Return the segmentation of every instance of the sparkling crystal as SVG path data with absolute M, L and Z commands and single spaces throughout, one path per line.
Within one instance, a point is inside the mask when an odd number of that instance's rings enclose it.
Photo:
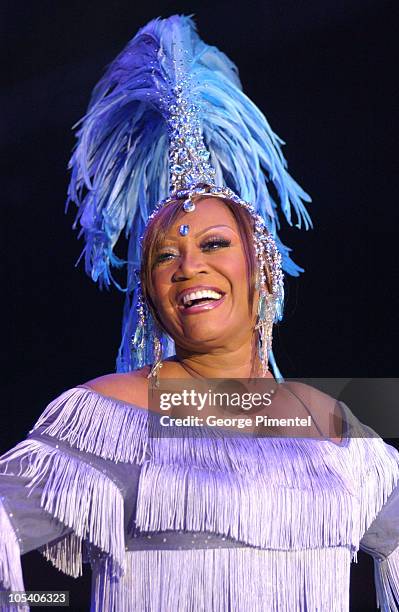
M 189 225 L 185 224 L 181 224 L 179 228 L 179 232 L 181 236 L 186 236 L 188 234 L 189 230 Z
M 198 154 L 201 160 L 208 160 L 209 156 L 210 156 L 209 152 L 205 149 L 200 149 L 198 152 Z
M 196 207 L 194 202 L 193 202 L 189 199 L 188 199 L 184 202 L 183 206 L 183 210 L 186 212 L 192 212 L 194 211 Z
M 192 136 L 190 136 L 186 138 L 186 144 L 188 148 L 192 148 L 193 149 L 195 148 L 197 143 L 196 139 Z
M 179 175 L 183 174 L 184 170 L 184 169 L 182 166 L 178 164 L 173 164 L 175 165 L 172 165 L 171 169 L 174 174 Z

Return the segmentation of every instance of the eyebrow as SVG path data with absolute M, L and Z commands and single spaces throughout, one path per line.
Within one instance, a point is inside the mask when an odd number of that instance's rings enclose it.
M 230 226 L 221 224 L 222 225 L 216 225 L 210 226 L 196 233 L 194 236 L 196 238 L 206 232 L 211 229 L 220 228 L 224 227 L 229 229 L 235 233 L 233 229 Z

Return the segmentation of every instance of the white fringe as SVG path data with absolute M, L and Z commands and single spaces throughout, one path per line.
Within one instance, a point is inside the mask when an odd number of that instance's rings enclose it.
M 352 416 L 352 436 L 345 445 L 338 446 L 326 441 L 296 438 L 256 438 L 246 435 L 228 435 L 216 428 L 170 428 L 168 438 L 159 423 L 159 415 L 127 403 L 103 396 L 92 390 L 79 387 L 68 391 L 48 406 L 33 430 L 43 427 L 43 432 L 82 450 L 114 461 L 135 462 L 143 466 L 140 478 L 137 505 L 137 527 L 142 531 L 180 529 L 206 531 L 223 534 L 252 545 L 283 549 L 345 545 L 352 547 L 352 555 L 358 550 L 361 538 L 385 502 L 399 478 L 399 454 L 379 438 L 364 437 L 366 429 Z
M 146 410 L 141 410 L 123 402 L 106 397 L 88 389 L 78 387 L 67 391 L 50 403 L 33 428 L 32 432 L 40 427 L 45 426 L 43 433 L 57 438 L 83 451 L 115 461 L 141 464 L 145 456 L 148 439 L 148 414 Z
M 17 537 L 11 523 L 0 497 L 0 585 L 6 590 L 19 591 L 24 589 L 23 577 L 20 559 L 20 550 Z
M 225 439 L 223 449 L 231 459 L 229 469 L 211 469 L 202 467 L 202 457 L 206 457 L 204 464 L 216 459 L 214 441 L 203 441 L 202 452 L 182 458 L 177 446 L 183 441 L 162 439 L 159 443 L 156 456 L 143 465 L 139 484 L 136 525 L 143 532 L 169 530 L 208 531 L 228 536 L 251 545 L 287 550 L 340 545 L 351 546 L 354 553 L 359 547 L 360 539 L 387 499 L 399 477 L 398 459 L 388 451 L 381 439 L 352 439 L 348 447 L 339 447 L 317 441 L 303 440 L 250 439 L 246 440 Z M 236 446 L 240 447 L 239 455 L 235 456 Z
M 125 559 L 124 522 L 124 502 L 120 490 L 108 477 L 93 466 L 79 458 L 36 440 L 30 439 L 21 443 L 4 455 L 0 464 L 6 474 L 8 460 L 20 459 L 19 476 L 30 479 L 26 487 L 32 491 L 37 487 L 42 487 L 40 504 L 43 509 L 74 531 L 75 537 L 67 536 L 67 541 L 59 542 L 45 551 L 45 556 L 64 572 L 75 575 L 82 563 L 82 549 L 80 542 L 85 539 L 94 544 L 112 557 L 115 575 L 123 574 Z M 70 553 L 74 554 L 74 559 L 67 559 Z
M 382 560 L 374 558 L 374 566 L 375 580 L 377 599 L 377 607 L 384 612 L 398 612 L 399 608 L 399 547 L 389 555 L 386 559 Z
M 363 536 L 387 500 L 398 483 L 398 464 L 399 466 L 398 451 L 394 448 L 384 443 L 382 439 L 378 438 L 368 438 L 364 439 L 355 439 L 356 447 L 352 450 L 361 452 L 358 459 L 365 463 L 362 468 L 357 470 L 357 476 L 360 480 L 360 504 L 362 509 L 361 520 L 359 527 L 361 536 Z
M 73 532 L 61 540 L 54 544 L 48 544 L 40 551 L 46 559 L 52 563 L 55 567 L 64 573 L 75 578 L 81 576 L 83 572 L 82 557 L 82 539 Z
M 251 548 L 207 549 L 174 551 L 166 550 L 127 552 L 127 570 L 125 575 L 117 584 L 110 579 L 107 560 L 99 561 L 93 568 L 92 612 L 229 612 L 348 612 L 349 605 L 350 551 L 346 548 L 311 549 L 302 551 L 290 551 L 262 550 Z
M 105 397 L 89 389 L 75 388 L 65 393 L 48 407 L 33 429 L 68 443 L 81 450 L 107 459 L 142 465 L 136 509 L 136 527 L 139 532 L 152 532 L 173 530 L 206 531 L 226 536 L 255 547 L 305 553 L 304 549 L 346 547 L 354 559 L 362 537 L 388 498 L 399 478 L 399 453 L 379 438 L 365 437 L 360 424 L 358 432 L 352 425 L 352 438 L 340 446 L 319 440 L 286 438 L 256 438 L 246 435 L 226 435 L 219 430 L 210 428 L 171 428 L 167 438 L 157 415 L 124 402 Z M 117 487 L 97 470 L 64 453 L 49 451 L 40 452 L 40 447 L 33 446 L 27 473 L 32 475 L 31 487 L 46 477 L 42 498 L 43 507 L 73 529 L 77 538 L 59 543 L 45 554 L 61 569 L 77 576 L 81 570 L 81 540 L 85 538 L 109 554 L 123 568 L 124 558 L 123 515 L 122 498 Z M 383 585 L 393 582 L 386 569 Z

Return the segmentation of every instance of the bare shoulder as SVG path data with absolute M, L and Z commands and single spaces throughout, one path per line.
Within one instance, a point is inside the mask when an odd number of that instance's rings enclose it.
M 335 438 L 340 436 L 343 428 L 342 413 L 338 400 L 324 392 L 310 385 L 295 381 L 289 381 L 284 384 L 308 409 L 320 427 L 327 437 Z
M 296 395 L 303 401 L 312 402 L 316 402 L 316 404 L 320 405 L 326 409 L 328 409 L 332 407 L 336 401 L 333 397 L 322 391 L 310 385 L 301 382 L 295 381 L 284 382 L 284 387 L 288 388 L 292 392 Z
M 88 381 L 81 386 L 91 389 L 102 395 L 113 398 L 145 408 L 148 408 L 148 380 L 149 366 L 128 373 L 110 374 L 98 377 Z

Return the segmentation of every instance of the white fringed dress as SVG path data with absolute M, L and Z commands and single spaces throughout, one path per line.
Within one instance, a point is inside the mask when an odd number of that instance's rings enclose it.
M 360 546 L 374 556 L 378 601 L 383 610 L 397 610 L 399 599 L 399 471 L 399 453 L 358 422 L 342 402 L 349 433 L 339 445 L 327 440 L 256 437 L 247 434 L 225 435 L 210 428 L 192 427 L 166 437 L 160 433 L 159 415 L 79 386 L 67 391 L 48 406 L 27 438 L 0 459 L 0 589 L 24 590 L 19 554 L 38 548 L 57 568 L 74 577 L 80 575 L 84 561 L 92 566 L 92 612 L 243 612 L 348 611 L 350 564 Z

